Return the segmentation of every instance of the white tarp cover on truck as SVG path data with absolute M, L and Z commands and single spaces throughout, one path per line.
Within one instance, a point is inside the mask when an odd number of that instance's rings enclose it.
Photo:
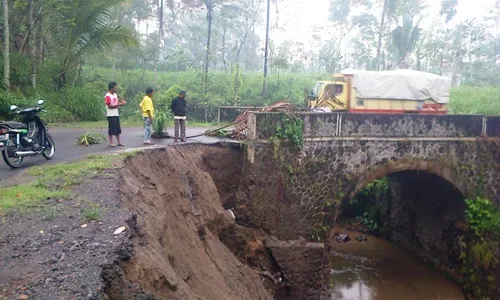
M 438 103 L 445 104 L 449 102 L 450 96 L 450 91 L 453 81 L 449 78 L 429 73 L 405 69 L 403 70 L 379 71 L 370 71 L 348 70 L 341 72 L 346 75 L 353 74 L 353 85 L 356 89 L 357 97 L 364 99 L 388 99 L 411 100 L 433 100 Z

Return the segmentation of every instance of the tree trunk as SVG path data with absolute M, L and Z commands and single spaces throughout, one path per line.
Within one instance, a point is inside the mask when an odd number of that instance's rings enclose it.
M 163 39 L 164 35 L 164 0 L 161 0 L 160 4 L 159 13 L 159 34 L 161 39 Z
M 37 75 L 36 74 L 36 54 L 35 35 L 34 20 L 33 16 L 34 10 L 33 0 L 29 0 L 29 44 L 31 60 L 31 68 L 32 66 L 31 78 L 32 88 L 36 88 Z
M 208 92 L 208 74 L 209 64 L 210 42 L 211 38 L 212 16 L 212 8 L 213 10 L 212 2 L 211 0 L 207 0 L 206 5 L 207 11 L 208 27 L 208 31 L 206 49 L 205 61 L 204 72 L 204 100 L 206 101 L 207 96 Z
M 10 47 L 9 41 L 10 43 L 9 21 L 9 13 L 8 0 L 3 0 L 4 23 L 4 54 L 3 52 L 4 60 L 4 85 L 7 90 L 11 89 L 10 88 L 10 59 L 9 55 Z
M 37 29 L 36 39 L 38 40 L 35 47 L 38 47 L 37 54 L 37 64 L 42 64 L 43 62 L 44 40 L 42 35 L 43 23 L 43 18 L 41 14 L 38 24 Z M 44 9 L 43 8 L 42 3 L 40 3 L 40 10 Z
M 266 28 L 265 49 L 264 73 L 263 91 L 262 92 L 263 97 L 267 97 L 268 95 L 268 77 L 267 79 L 268 71 L 268 55 L 269 39 L 269 35 L 270 15 L 270 0 L 267 0 L 267 13 Z
M 223 23 L 223 27 L 222 44 L 221 54 L 222 56 L 222 62 L 224 70 L 225 71 L 227 72 L 227 62 L 225 57 L 226 55 L 226 40 L 227 30 L 226 21 L 224 21 Z
M 116 58 L 117 57 L 113 56 L 112 73 L 112 78 L 116 78 Z
M 380 55 L 382 40 L 383 32 L 385 24 L 385 17 L 387 13 L 388 5 L 388 0 L 384 0 L 384 3 L 382 15 L 380 24 L 378 38 L 376 56 L 376 63 L 377 71 L 381 70 L 380 69 Z

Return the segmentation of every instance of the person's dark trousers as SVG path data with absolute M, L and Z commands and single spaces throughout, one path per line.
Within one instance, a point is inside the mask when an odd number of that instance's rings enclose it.
M 185 132 L 185 124 L 186 120 L 182 119 L 175 119 L 175 140 L 177 141 L 179 138 L 179 132 L 180 130 L 180 135 L 181 141 L 186 141 Z
M 108 135 L 113 136 L 117 136 L 121 134 L 122 132 L 120 122 L 120 118 L 117 116 L 113 116 L 111 117 L 107 117 L 108 123 Z

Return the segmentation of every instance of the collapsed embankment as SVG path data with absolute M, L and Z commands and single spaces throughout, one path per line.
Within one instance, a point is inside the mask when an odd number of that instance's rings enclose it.
M 316 267 L 326 266 L 327 262 L 322 245 L 312 245 L 299 242 L 291 243 L 280 242 L 261 231 L 236 225 L 234 215 L 223 207 L 230 208 L 239 183 L 243 161 L 243 150 L 231 147 L 190 145 L 143 152 L 126 159 L 121 172 L 121 199 L 123 205 L 136 215 L 131 225 L 133 249 L 131 255 L 112 270 L 108 270 L 106 294 L 112 299 L 137 299 L 146 297 L 162 299 L 268 299 L 290 297 L 294 299 L 306 299 L 321 289 L 320 283 L 322 274 L 308 278 L 304 272 L 308 269 L 304 264 L 315 263 Z M 307 284 L 300 284 L 301 278 L 307 278 Z

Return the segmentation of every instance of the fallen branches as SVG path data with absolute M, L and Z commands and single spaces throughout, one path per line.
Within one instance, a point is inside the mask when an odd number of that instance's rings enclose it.
M 205 134 L 209 136 L 213 136 L 224 137 L 239 140 L 246 139 L 248 132 L 247 127 L 248 115 L 252 112 L 285 112 L 289 113 L 294 111 L 295 109 L 291 103 L 287 101 L 279 101 L 274 104 L 258 109 L 248 109 L 246 110 L 235 118 L 231 125 L 233 125 L 235 129 L 220 130 L 212 131 Z

